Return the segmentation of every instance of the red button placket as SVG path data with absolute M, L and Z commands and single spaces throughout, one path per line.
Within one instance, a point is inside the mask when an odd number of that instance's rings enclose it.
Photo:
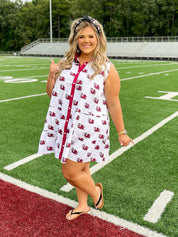
M 73 83 L 72 81 L 72 86 L 71 90 L 69 103 L 68 108 L 66 119 L 64 127 L 64 131 L 62 140 L 62 144 L 59 156 L 59 159 L 63 158 L 62 157 L 63 152 L 67 136 L 67 130 L 70 116 L 73 102 L 74 94 L 75 92 L 76 82 L 78 78 L 81 71 L 86 67 L 87 63 L 85 63 L 81 66 L 79 65 L 78 71 L 74 78 Z

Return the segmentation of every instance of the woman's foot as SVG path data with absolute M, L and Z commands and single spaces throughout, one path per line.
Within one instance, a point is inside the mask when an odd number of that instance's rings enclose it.
M 90 208 L 89 207 L 83 208 L 82 208 L 78 206 L 78 207 L 70 211 L 66 214 L 66 219 L 69 220 L 73 220 L 79 217 L 79 216 L 83 214 L 87 214 L 90 210 Z
M 97 183 L 96 186 L 98 194 L 97 197 L 93 198 L 94 205 L 96 209 L 102 209 L 102 208 L 104 205 L 103 191 L 103 187 L 101 183 Z

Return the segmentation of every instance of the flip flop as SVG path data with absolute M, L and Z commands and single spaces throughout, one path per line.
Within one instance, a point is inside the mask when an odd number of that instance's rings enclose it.
M 100 196 L 98 201 L 95 205 L 94 203 L 95 206 L 95 209 L 102 209 L 102 208 L 104 205 L 103 191 L 103 187 L 101 183 L 97 183 L 96 186 L 98 186 L 100 189 Z M 102 203 L 100 207 L 97 207 L 101 201 Z
M 79 217 L 80 215 L 89 213 L 90 210 L 85 212 L 86 211 L 80 212 L 72 212 L 75 210 L 72 210 L 68 212 L 66 216 L 66 219 L 69 220 L 73 220 Z M 77 215 L 73 218 L 71 218 L 72 215 Z

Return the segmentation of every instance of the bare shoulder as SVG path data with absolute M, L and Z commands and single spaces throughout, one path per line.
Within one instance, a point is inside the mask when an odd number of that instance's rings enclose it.
M 116 74 L 118 74 L 114 64 L 113 63 L 109 63 L 111 64 L 110 68 L 109 75 Z
M 111 63 L 110 70 L 108 76 L 105 81 L 105 86 L 104 88 L 106 100 L 109 108 L 113 105 L 114 105 L 119 102 L 118 101 L 120 89 L 120 79 L 117 71 L 114 65 L 112 64 Z
M 105 86 L 110 85 L 108 86 L 113 86 L 117 87 L 118 85 L 120 88 L 120 80 L 119 75 L 113 63 L 111 63 L 110 70 L 108 76 L 105 81 Z

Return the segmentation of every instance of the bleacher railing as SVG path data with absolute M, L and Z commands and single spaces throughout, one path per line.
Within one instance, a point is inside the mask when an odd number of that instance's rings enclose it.
M 160 36 L 156 37 L 109 37 L 107 38 L 107 42 L 178 42 L 178 36 Z M 50 43 L 50 38 L 41 38 L 25 46 L 21 49 L 22 52 L 40 43 Z M 68 39 L 66 38 L 53 38 L 52 43 L 64 42 L 68 42 Z
M 178 36 L 159 36 L 157 37 L 117 37 L 107 38 L 107 42 L 177 42 L 178 40 Z
M 178 40 L 178 36 L 160 36 L 156 37 L 107 37 L 107 41 L 110 42 L 145 42 L 143 41 L 152 42 L 177 42 Z M 53 43 L 58 42 L 66 42 L 69 40 L 66 38 L 53 38 Z M 50 38 L 42 38 L 38 40 L 40 43 L 44 42 L 48 43 L 50 42 Z

